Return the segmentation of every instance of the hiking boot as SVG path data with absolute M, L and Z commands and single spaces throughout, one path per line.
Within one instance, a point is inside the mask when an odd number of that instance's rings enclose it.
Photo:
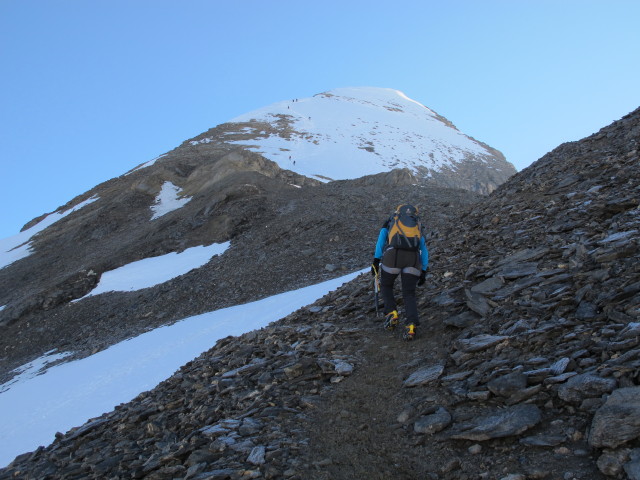
M 411 323 L 405 326 L 405 330 L 403 334 L 403 339 L 409 341 L 415 339 L 416 329 L 415 325 Z
M 384 328 L 387 330 L 394 330 L 398 324 L 398 318 L 399 318 L 398 314 L 396 310 L 394 310 L 386 315 L 385 317 Z

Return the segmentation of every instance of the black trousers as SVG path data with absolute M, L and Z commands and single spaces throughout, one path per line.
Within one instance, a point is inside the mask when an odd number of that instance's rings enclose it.
M 400 274 L 401 278 L 402 293 L 406 318 L 407 322 L 415 325 L 419 325 L 419 321 L 416 298 L 416 288 L 420 273 L 420 259 L 419 252 L 414 252 L 400 251 L 391 249 L 385 252 L 382 260 L 380 281 L 382 297 L 383 297 L 385 314 L 398 309 L 394 296 L 393 288 L 396 279 Z

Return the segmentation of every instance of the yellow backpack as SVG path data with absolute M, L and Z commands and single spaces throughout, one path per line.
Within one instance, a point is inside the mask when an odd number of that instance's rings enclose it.
M 388 245 L 398 249 L 416 251 L 420 249 L 421 231 L 421 224 L 417 208 L 408 204 L 399 205 L 389 220 L 388 225 Z

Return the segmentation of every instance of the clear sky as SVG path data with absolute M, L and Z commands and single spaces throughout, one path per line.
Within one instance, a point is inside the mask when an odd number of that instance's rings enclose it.
M 0 0 L 0 238 L 15 234 L 31 218 L 53 210 L 92 187 L 178 146 L 181 142 L 241 114 L 289 98 L 303 98 L 338 87 L 367 86 L 395 88 L 449 119 L 463 132 L 502 151 L 519 171 L 565 141 L 579 140 L 640 106 L 640 0 L 384 0 L 243 0 Z

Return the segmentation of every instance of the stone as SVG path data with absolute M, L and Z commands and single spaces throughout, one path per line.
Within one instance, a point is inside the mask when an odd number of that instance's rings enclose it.
M 203 450 L 197 450 L 192 452 L 185 463 L 186 465 L 191 466 L 201 463 L 209 463 L 214 461 L 218 458 L 215 453 L 209 450 L 201 449 Z
M 480 335 L 466 339 L 460 339 L 456 341 L 455 345 L 458 350 L 467 353 L 472 353 L 487 349 L 509 338 L 508 336 L 482 334 Z
M 533 260 L 537 260 L 545 256 L 549 251 L 549 247 L 541 247 L 534 249 L 522 249 L 515 252 L 507 256 L 498 262 L 501 265 L 530 261 Z
M 514 279 L 522 277 L 528 277 L 537 273 L 537 263 L 524 263 L 522 264 L 508 265 L 503 267 L 499 274 L 502 277 L 506 279 Z
M 640 437 L 640 386 L 616 389 L 608 398 L 603 406 L 597 410 L 592 421 L 588 441 L 592 447 L 601 448 L 605 447 L 614 448 Z
M 353 372 L 354 366 L 350 363 L 340 359 L 334 359 L 332 361 L 335 367 L 335 372 L 339 375 L 345 376 L 349 375 Z
M 482 452 L 482 446 L 479 444 L 474 444 L 468 448 L 468 452 L 473 455 L 476 455 Z
M 463 329 L 471 326 L 476 323 L 479 318 L 475 313 L 467 311 L 451 317 L 447 317 L 443 322 L 445 325 Z
M 622 472 L 624 465 L 629 459 L 629 451 L 622 449 L 624 450 L 608 451 L 603 452 L 598 458 L 596 463 L 598 468 L 604 475 L 611 476 L 617 476 Z
M 462 439 L 476 441 L 483 441 L 495 438 L 501 438 L 520 434 L 538 424 L 541 420 L 541 412 L 537 406 L 532 404 L 524 404 L 490 412 L 468 423 L 458 425 L 454 425 L 454 432 L 449 437 L 453 439 Z
M 509 474 L 505 476 L 500 478 L 500 480 L 526 480 L 526 476 L 523 474 Z
M 628 480 L 640 480 L 640 460 L 634 460 L 624 464 L 624 470 L 627 475 Z
M 402 410 L 398 415 L 396 418 L 397 423 L 405 424 L 409 422 L 412 417 L 416 414 L 416 410 L 413 406 L 408 406 Z
M 561 386 L 558 392 L 558 396 L 563 400 L 570 402 L 580 402 L 587 398 L 598 397 L 614 390 L 617 384 L 616 380 L 612 378 L 604 378 L 590 374 L 582 374 L 571 377 L 565 384 Z
M 592 303 L 586 301 L 582 301 L 578 306 L 575 314 L 577 319 L 584 320 L 594 319 L 597 315 L 597 310 L 596 306 Z
M 247 459 L 248 462 L 255 465 L 261 465 L 265 463 L 265 451 L 266 451 L 264 446 L 255 446 L 251 451 Z
M 467 307 L 478 314 L 482 317 L 484 317 L 490 312 L 491 308 L 484 296 L 478 293 L 473 292 L 470 290 L 465 290 L 465 294 L 467 298 Z
M 487 383 L 487 387 L 494 395 L 508 397 L 527 388 L 527 376 L 521 372 L 514 372 L 496 378 Z
M 565 437 L 556 435 L 541 434 L 539 435 L 525 437 L 519 440 L 520 443 L 524 445 L 550 447 L 554 447 L 559 445 L 565 441 Z
M 411 374 L 403 383 L 403 387 L 413 387 L 428 384 L 438 379 L 442 374 L 444 370 L 444 365 L 438 364 L 429 366 L 416 371 Z
M 432 299 L 432 301 L 436 306 L 443 307 L 454 305 L 459 302 L 457 302 L 453 297 L 452 298 L 448 292 L 443 292 Z
M 487 294 L 495 291 L 499 289 L 504 285 L 504 280 L 500 277 L 496 276 L 488 279 L 478 284 L 471 288 L 471 292 L 476 293 L 483 294 Z
M 449 412 L 441 406 L 435 413 L 422 417 L 415 422 L 414 426 L 414 430 L 416 433 L 431 434 L 439 432 L 451 424 L 452 418 Z

